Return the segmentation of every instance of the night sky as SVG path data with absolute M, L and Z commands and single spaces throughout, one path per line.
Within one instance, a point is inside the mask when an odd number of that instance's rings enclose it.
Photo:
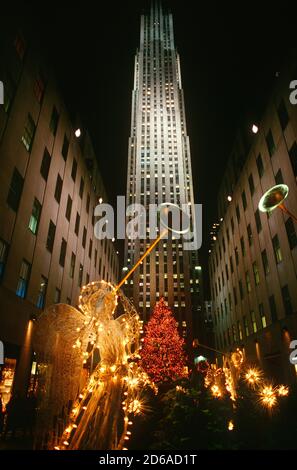
M 260 118 L 263 105 L 275 80 L 275 76 L 291 47 L 296 45 L 296 8 L 293 2 L 255 2 L 249 1 L 231 2 L 194 2 L 187 0 L 168 0 L 174 19 L 176 46 L 180 54 L 183 85 L 185 97 L 188 132 L 191 144 L 193 173 L 196 201 L 204 204 L 204 242 L 201 251 L 202 263 L 207 257 L 209 225 L 216 220 L 216 191 L 239 124 L 248 113 L 251 122 Z M 111 199 L 126 192 L 127 147 L 130 128 L 131 102 L 135 51 L 139 43 L 140 14 L 149 6 L 149 1 L 126 0 L 119 2 L 86 2 L 66 3 L 62 6 L 53 2 L 39 2 L 38 7 L 26 5 L 26 16 L 32 19 L 52 63 L 67 103 L 81 114 L 91 134 L 99 160 L 99 164 Z

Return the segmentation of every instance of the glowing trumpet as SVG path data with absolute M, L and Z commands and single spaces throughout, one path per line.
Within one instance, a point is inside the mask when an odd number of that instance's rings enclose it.
M 279 208 L 297 222 L 297 218 L 285 207 L 284 202 L 288 195 L 289 191 L 289 187 L 283 183 L 278 185 L 274 186 L 265 192 L 261 198 L 258 205 L 259 210 L 263 212 L 272 212 L 274 209 Z

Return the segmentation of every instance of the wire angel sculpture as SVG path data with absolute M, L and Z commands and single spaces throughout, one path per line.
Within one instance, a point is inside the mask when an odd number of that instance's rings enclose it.
M 96 281 L 83 287 L 79 299 L 79 309 L 63 304 L 54 305 L 46 309 L 37 321 L 34 338 L 34 347 L 37 354 L 38 370 L 38 410 L 35 448 L 63 450 L 70 449 L 122 450 L 130 437 L 131 416 L 142 413 L 142 395 L 144 388 L 149 384 L 156 393 L 156 388 L 138 365 L 139 351 L 141 344 L 142 323 L 134 307 L 121 291 L 117 291 L 112 285 L 103 281 Z

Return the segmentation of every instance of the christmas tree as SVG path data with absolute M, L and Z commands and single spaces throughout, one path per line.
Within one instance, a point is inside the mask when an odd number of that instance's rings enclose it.
M 141 353 L 141 365 L 153 381 L 157 383 L 168 382 L 178 379 L 187 375 L 186 363 L 187 359 L 184 350 L 184 340 L 179 336 L 178 329 L 178 325 L 170 309 L 162 298 L 156 305 L 151 318 L 145 328 L 145 334 L 143 346 Z

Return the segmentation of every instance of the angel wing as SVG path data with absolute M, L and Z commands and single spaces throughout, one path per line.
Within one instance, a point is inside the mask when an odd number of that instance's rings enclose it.
M 55 440 L 55 434 L 59 434 L 68 415 L 68 411 L 84 383 L 81 350 L 85 350 L 88 340 L 87 334 L 81 337 L 82 344 L 80 348 L 74 346 L 77 340 L 78 332 L 84 327 L 85 315 L 70 305 L 62 304 L 57 304 L 47 308 L 36 321 L 33 343 L 37 356 L 38 370 L 38 385 L 37 389 L 38 397 L 38 403 L 37 438 L 36 447 L 43 448 L 50 441 Z

